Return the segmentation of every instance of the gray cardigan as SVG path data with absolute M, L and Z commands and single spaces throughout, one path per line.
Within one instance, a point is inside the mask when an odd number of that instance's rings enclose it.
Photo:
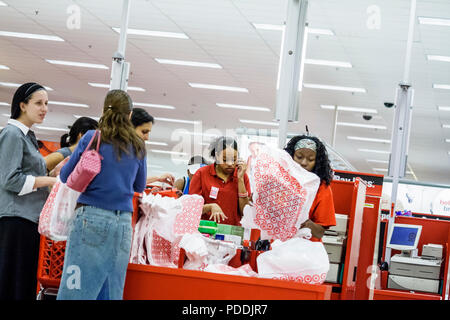
M 20 217 L 24 218 L 33 222 L 38 223 L 41 210 L 49 194 L 48 187 L 39 188 L 35 191 L 21 196 L 18 195 L 22 189 L 27 175 L 38 176 L 45 176 L 47 173 L 45 160 L 32 142 L 29 136 L 24 135 L 21 129 L 9 123 L 0 133 L 0 218 L 5 216 Z

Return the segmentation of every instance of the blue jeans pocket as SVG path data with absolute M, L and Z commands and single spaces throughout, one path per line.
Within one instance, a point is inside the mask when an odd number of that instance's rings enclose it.
M 129 253 L 129 252 L 131 248 L 132 234 L 132 229 L 131 225 L 123 225 L 122 228 L 122 237 L 120 245 L 121 251 L 122 249 L 125 253 Z
M 103 219 L 95 219 L 94 217 L 84 216 L 82 219 L 82 240 L 85 244 L 96 247 L 104 245 L 108 236 L 111 222 Z

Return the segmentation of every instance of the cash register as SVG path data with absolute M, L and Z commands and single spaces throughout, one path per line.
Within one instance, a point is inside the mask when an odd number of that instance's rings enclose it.
M 387 242 L 387 247 L 396 250 L 400 250 L 402 253 L 392 256 L 390 260 L 388 282 L 388 288 L 393 289 L 428 292 L 433 293 L 439 293 L 440 287 L 440 274 L 442 259 L 442 255 L 436 254 L 433 256 L 428 255 L 424 256 L 422 250 L 422 256 L 417 255 L 417 247 L 420 237 L 422 229 L 421 225 L 394 224 L 388 233 Z M 433 245 L 433 250 L 435 247 L 439 248 L 439 245 Z

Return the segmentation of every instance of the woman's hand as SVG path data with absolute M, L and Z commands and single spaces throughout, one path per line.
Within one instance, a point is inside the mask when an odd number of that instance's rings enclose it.
M 172 175 L 168 173 L 164 173 L 166 174 L 161 175 L 158 180 L 160 182 L 166 183 L 171 185 L 172 187 L 175 181 L 175 177 Z
M 227 217 L 222 210 L 218 204 L 214 203 L 213 203 L 209 205 L 211 206 L 210 216 L 209 220 L 214 220 L 216 223 L 220 223 L 222 219 L 223 222 Z
M 56 166 L 49 174 L 50 177 L 57 177 L 59 175 L 62 168 L 68 161 L 70 157 L 71 156 L 67 157 Z
M 247 168 L 247 164 L 241 159 L 240 158 L 237 162 L 237 178 L 242 180 L 246 172 Z

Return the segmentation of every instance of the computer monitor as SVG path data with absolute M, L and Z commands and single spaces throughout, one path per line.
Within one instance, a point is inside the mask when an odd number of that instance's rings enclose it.
M 395 224 L 394 223 L 388 235 L 387 240 L 387 247 L 397 250 L 406 251 L 410 251 L 416 249 L 420 238 L 422 227 L 421 225 L 396 224 Z

